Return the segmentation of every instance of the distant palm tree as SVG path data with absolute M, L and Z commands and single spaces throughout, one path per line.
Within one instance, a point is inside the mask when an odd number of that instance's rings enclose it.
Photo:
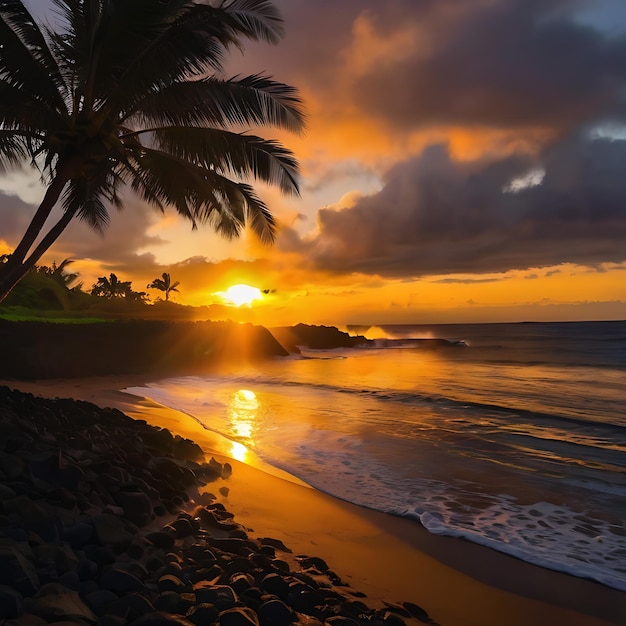
M 24 235 L 7 261 L 0 265 L 0 302 L 77 216 L 99 232 L 109 224 L 108 204 L 121 208 L 120 188 L 125 182 L 144 200 L 162 211 L 171 205 L 195 227 L 204 222 L 226 237 L 237 237 L 247 223 L 265 243 L 274 240 L 274 217 L 246 180 L 252 178 L 278 186 L 285 193 L 298 193 L 298 164 L 292 153 L 277 142 L 242 131 L 249 126 L 269 126 L 300 132 L 305 120 L 296 90 L 262 75 L 223 78 L 223 63 L 230 48 L 241 48 L 243 39 L 277 42 L 282 35 L 282 19 L 269 0 L 95 0 L 54 0 L 60 30 L 38 26 L 21 0 L 1 0 L 0 5 L 0 168 L 12 167 L 26 161 L 38 168 L 48 188 Z M 58 201 L 63 212 L 50 227 L 43 229 Z
M 108 299 L 125 297 L 125 295 L 131 287 L 131 281 L 120 281 L 115 273 L 111 273 L 109 277 L 99 277 L 97 281 L 93 286 L 90 294 Z
M 156 289 L 165 292 L 165 300 L 168 301 L 170 292 L 178 292 L 177 286 L 181 283 L 178 281 L 172 284 L 170 274 L 165 272 L 162 274 L 162 278 L 155 278 L 151 283 L 147 285 L 147 288 L 152 289 Z
M 69 290 L 79 286 L 71 287 L 71 284 L 80 277 L 78 272 L 67 272 L 66 269 L 68 265 L 72 264 L 75 260 L 65 258 L 58 266 L 54 260 L 51 266 L 39 266 L 37 271 L 48 275 Z

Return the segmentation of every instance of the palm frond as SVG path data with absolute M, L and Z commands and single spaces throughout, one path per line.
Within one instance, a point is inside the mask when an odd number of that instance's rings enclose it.
M 47 106 L 60 112 L 68 110 L 64 98 L 67 94 L 58 65 L 47 44 L 43 34 L 31 15 L 20 0 L 4 0 L 0 5 L 0 76 L 5 83 L 18 87 L 32 98 L 47 103 Z
M 208 224 L 224 237 L 231 239 L 237 237 L 248 222 L 263 242 L 273 242 L 275 231 L 274 221 L 266 206 L 255 194 L 249 185 L 233 181 L 213 170 L 187 161 L 158 150 L 145 149 L 136 168 L 136 175 L 132 185 L 133 189 L 144 197 L 156 197 L 162 205 L 171 205 L 196 228 L 199 223 Z
M 250 177 L 279 187 L 282 192 L 298 194 L 298 164 L 292 152 L 276 141 L 266 140 L 257 136 L 231 132 L 219 129 L 206 128 L 169 127 L 153 131 L 155 142 L 158 148 L 185 160 L 199 164 L 206 168 L 212 168 L 219 172 L 240 177 Z
M 127 113 L 127 117 L 135 116 L 139 125 L 148 126 L 172 125 L 177 126 L 208 126 L 222 128 L 237 126 L 270 126 L 298 133 L 303 130 L 306 122 L 302 103 L 296 88 L 275 81 L 263 75 L 252 75 L 224 80 L 217 77 L 209 77 L 196 81 L 184 81 L 173 84 L 156 93 L 147 94 L 134 110 Z

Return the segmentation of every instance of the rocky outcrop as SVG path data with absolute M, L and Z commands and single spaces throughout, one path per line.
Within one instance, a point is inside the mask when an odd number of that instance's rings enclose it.
M 288 327 L 274 327 L 270 329 L 273 335 L 285 349 L 292 353 L 300 353 L 300 347 L 323 350 L 342 348 L 351 348 L 366 345 L 373 342 L 360 335 L 353 336 L 332 326 L 307 325 L 302 323 Z
M 0 344 L 3 348 L 0 363 L 0 378 L 33 379 L 124 374 L 139 374 L 198 373 L 219 365 L 246 362 L 287 355 L 286 351 L 264 327 L 247 324 L 236 324 L 232 322 L 174 322 L 134 320 L 84 324 L 57 324 L 41 322 L 11 322 L 0 320 Z

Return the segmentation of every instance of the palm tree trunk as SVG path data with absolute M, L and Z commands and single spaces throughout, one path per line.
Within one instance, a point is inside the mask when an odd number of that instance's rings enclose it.
M 49 187 L 40 206 L 34 216 L 24 236 L 13 253 L 9 257 L 6 263 L 0 266 L 0 304 L 15 286 L 35 265 L 41 257 L 63 232 L 74 216 L 75 212 L 66 211 L 62 216 L 50 229 L 29 256 L 25 258 L 44 225 L 59 197 L 68 179 L 56 177 Z
M 15 264 L 22 263 L 39 234 L 59 198 L 62 191 L 68 181 L 67 177 L 57 175 L 53 180 L 49 186 L 40 205 L 32 219 L 22 239 L 9 258 L 9 264 Z

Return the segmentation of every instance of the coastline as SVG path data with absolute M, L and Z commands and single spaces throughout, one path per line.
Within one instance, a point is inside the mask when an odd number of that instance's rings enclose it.
M 271 536 L 281 540 L 298 554 L 321 557 L 354 589 L 364 592 L 370 605 L 381 606 L 383 600 L 391 602 L 409 601 L 422 606 L 434 620 L 443 625 L 549 624 L 596 625 L 626 623 L 626 594 L 592 582 L 544 569 L 460 539 L 432 535 L 412 521 L 361 508 L 323 494 L 251 458 L 245 464 L 231 459 L 228 440 L 205 429 L 192 417 L 118 390 L 147 383 L 145 375 L 37 381 L 4 381 L 0 384 L 45 397 L 73 398 L 120 409 L 125 413 L 195 441 L 208 453 L 233 464 L 233 474 L 228 480 L 228 491 L 218 497 L 241 525 L 251 528 L 255 537 Z

